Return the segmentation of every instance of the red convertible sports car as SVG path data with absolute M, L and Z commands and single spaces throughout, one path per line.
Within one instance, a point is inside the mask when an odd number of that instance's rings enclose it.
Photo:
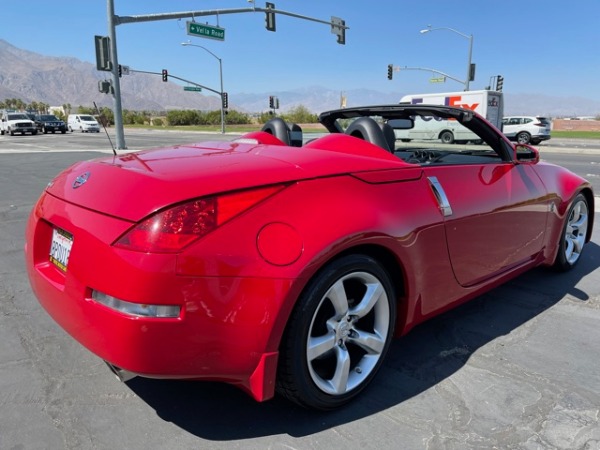
M 337 408 L 354 398 L 375 378 L 393 337 L 407 333 L 414 326 L 540 264 L 567 271 L 577 263 L 593 227 L 594 197 L 590 183 L 563 168 L 541 162 L 536 148 L 511 143 L 482 117 L 469 110 L 439 106 L 393 105 L 334 110 L 319 116 L 329 133 L 304 143 L 300 127 L 273 118 L 260 130 L 229 142 L 205 142 L 106 157 L 73 165 L 50 182 L 32 211 L 27 225 L 25 255 L 32 288 L 44 308 L 70 335 L 102 359 L 121 377 L 132 375 L 157 378 L 216 380 L 237 385 L 261 402 L 278 393 L 303 406 L 321 409 Z

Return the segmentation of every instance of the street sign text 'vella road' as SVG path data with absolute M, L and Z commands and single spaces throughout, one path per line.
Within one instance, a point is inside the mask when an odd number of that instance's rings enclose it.
M 189 86 L 184 86 L 184 91 L 188 91 L 201 92 L 202 90 L 202 88 L 201 87 Z
M 192 36 L 203 37 L 220 41 L 224 41 L 225 37 L 225 29 L 215 26 L 188 21 L 187 24 L 187 34 Z

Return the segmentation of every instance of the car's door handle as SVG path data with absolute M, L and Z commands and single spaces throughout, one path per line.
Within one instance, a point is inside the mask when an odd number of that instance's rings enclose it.
M 433 176 L 427 178 L 438 203 L 441 211 L 444 217 L 450 216 L 453 212 L 448 199 L 445 192 L 437 178 Z

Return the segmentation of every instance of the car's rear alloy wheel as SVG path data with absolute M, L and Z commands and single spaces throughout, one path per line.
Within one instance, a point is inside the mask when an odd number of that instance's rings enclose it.
M 521 132 L 517 134 L 517 142 L 520 144 L 529 144 L 530 142 L 531 137 L 530 137 L 529 133 L 525 132 Z
M 349 255 L 333 262 L 324 268 L 309 284 L 299 300 L 292 314 L 282 342 L 278 376 L 278 392 L 302 406 L 326 410 L 338 407 L 348 402 L 360 393 L 370 382 L 378 370 L 390 345 L 395 321 L 396 309 L 394 290 L 386 271 L 377 261 L 367 255 Z
M 571 206 L 568 212 L 559 244 L 559 248 L 554 267 L 562 271 L 566 271 L 574 267 L 579 260 L 584 246 L 586 242 L 588 229 L 589 211 L 587 200 L 583 194 L 578 194 Z
M 454 136 L 452 132 L 448 131 L 444 131 L 441 135 L 440 138 L 441 142 L 447 144 L 452 144 L 454 141 Z

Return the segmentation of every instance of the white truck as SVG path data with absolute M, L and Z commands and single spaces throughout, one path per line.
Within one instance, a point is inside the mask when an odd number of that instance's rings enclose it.
M 34 121 L 31 120 L 25 113 L 13 112 L 2 112 L 0 123 L 0 135 L 9 134 L 13 137 L 16 132 L 22 135 L 26 133 L 30 133 L 33 135 L 37 134 L 37 127 Z
M 503 96 L 501 92 L 486 90 L 478 90 L 474 91 L 467 91 L 444 93 L 405 95 L 399 103 L 418 104 L 428 104 L 460 107 L 474 111 L 483 116 L 498 129 L 502 131 L 503 107 Z M 444 143 L 465 142 L 475 139 L 476 135 L 464 127 L 452 120 L 417 120 L 413 129 L 403 130 L 395 130 L 396 139 L 406 142 L 413 140 L 439 140 Z

